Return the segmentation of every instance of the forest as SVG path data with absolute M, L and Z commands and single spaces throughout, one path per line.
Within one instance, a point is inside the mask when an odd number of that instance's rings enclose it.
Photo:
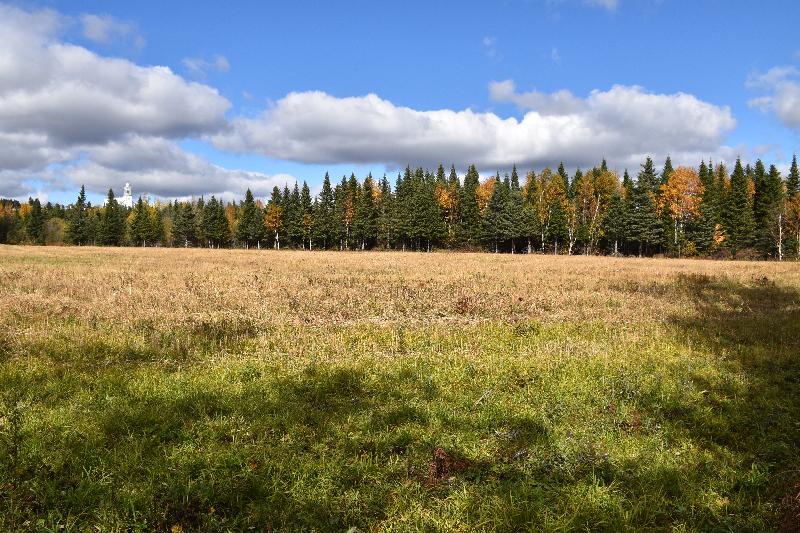
M 795 155 L 785 179 L 774 164 L 767 168 L 761 160 L 745 165 L 738 158 L 731 173 L 725 165 L 701 162 L 697 168 L 673 166 L 668 156 L 660 172 L 648 156 L 634 179 L 625 171 L 621 179 L 604 161 L 597 167 L 569 175 L 562 162 L 555 172 L 549 168 L 529 172 L 521 179 L 516 167 L 502 177 L 499 173 L 483 182 L 473 164 L 461 179 L 453 165 L 448 173 L 441 164 L 436 171 L 407 167 L 392 184 L 387 176 L 358 180 L 354 173 L 334 184 L 326 173 L 319 194 L 313 198 L 307 183 L 274 188 L 267 202 L 256 199 L 248 188 L 241 202 L 226 202 L 213 196 L 190 201 L 150 202 L 141 197 L 131 210 L 118 204 L 111 189 L 103 206 L 90 205 L 83 186 L 74 204 L 66 206 L 29 199 L 27 203 L 0 199 L 0 242 L 9 244 L 324 249 L 352 250 L 385 249 L 427 251 L 442 249 L 519 253 L 693 257 L 784 260 L 800 258 L 800 176 Z

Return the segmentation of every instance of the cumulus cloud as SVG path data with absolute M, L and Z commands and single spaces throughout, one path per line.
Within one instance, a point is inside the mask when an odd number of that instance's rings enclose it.
M 211 137 L 218 148 L 239 152 L 255 152 L 271 157 L 309 163 L 383 163 L 392 166 L 411 164 L 433 165 L 441 161 L 462 165 L 473 162 L 483 169 L 506 168 L 512 164 L 537 166 L 565 161 L 584 166 L 594 164 L 602 157 L 621 165 L 637 164 L 647 155 L 718 153 L 725 134 L 736 125 L 730 110 L 702 101 L 691 95 L 680 93 L 670 95 L 649 93 L 640 87 L 615 86 L 607 91 L 594 91 L 584 100 L 563 92 L 546 95 L 537 93 L 517 93 L 512 81 L 492 85 L 490 92 L 495 99 L 512 102 L 529 109 L 521 119 L 470 110 L 455 111 L 446 109 L 422 111 L 396 105 L 373 94 L 360 97 L 338 98 L 322 92 L 294 92 L 279 100 L 258 118 L 236 118 L 229 130 Z
M 38 154 L 44 151 L 63 150 L 72 146 L 102 143 L 132 134 L 177 137 L 213 132 L 225 125 L 225 113 L 231 104 L 210 86 L 185 81 L 166 67 L 142 67 L 123 59 L 104 58 L 84 48 L 59 42 L 56 38 L 59 27 L 59 17 L 51 11 L 28 12 L 0 4 L 0 35 L 4 36 L 4 45 L 0 50 L 0 135 L 15 135 L 26 142 L 19 147 L 31 153 L 30 166 L 39 164 Z M 17 158 L 10 160 L 0 158 L 0 168 L 25 166 Z M 30 144 L 37 139 L 41 142 L 39 148 Z
M 109 15 L 84 14 L 80 18 L 82 29 L 82 33 L 85 38 L 96 43 L 103 44 L 109 44 L 118 39 L 129 40 L 140 49 L 145 43 L 143 36 L 139 35 L 134 25 L 130 23 L 121 21 Z
M 226 126 L 225 113 L 231 104 L 214 89 L 204 84 L 188 82 L 165 67 L 142 67 L 127 60 L 102 57 L 84 48 L 60 42 L 60 33 L 67 24 L 66 19 L 53 10 L 27 11 L 0 3 L 0 30 L 4 43 L 0 50 L 0 196 L 23 197 L 35 193 L 36 182 L 46 182 L 51 189 L 66 190 L 84 183 L 90 191 L 102 192 L 110 186 L 120 187 L 126 181 L 136 184 L 137 191 L 163 197 L 182 197 L 194 194 L 216 195 L 228 198 L 239 196 L 249 187 L 257 195 L 266 196 L 274 185 L 294 182 L 295 177 L 223 168 L 184 150 L 172 140 L 216 132 Z M 107 43 L 118 37 L 135 35 L 133 27 L 106 16 L 85 15 L 81 19 L 84 36 L 94 42 Z M 230 66 L 224 57 L 218 56 L 202 66 L 224 70 Z
M 137 193 L 145 193 L 165 198 L 185 197 L 193 195 L 214 195 L 225 199 L 240 198 L 248 187 L 258 197 L 267 197 L 274 186 L 283 187 L 286 183 L 291 187 L 296 182 L 296 177 L 286 174 L 268 175 L 263 173 L 220 167 L 199 156 L 187 152 L 172 141 L 154 137 L 134 137 L 121 141 L 116 141 L 94 148 L 85 159 L 68 164 L 49 176 L 51 180 L 58 183 L 85 184 L 89 190 L 103 191 L 112 186 L 119 188 L 126 182 L 133 183 Z
M 186 58 L 182 60 L 182 62 L 190 74 L 195 77 L 205 77 L 210 71 L 220 72 L 224 73 L 230 71 L 230 64 L 227 58 L 223 55 L 217 54 L 210 59 L 198 58 Z
M 749 76 L 746 85 L 750 89 L 764 91 L 768 94 L 751 99 L 748 103 L 752 107 L 759 108 L 762 112 L 773 113 L 784 125 L 800 131 L 800 70 L 792 66 L 771 67 L 766 73 L 755 73 Z

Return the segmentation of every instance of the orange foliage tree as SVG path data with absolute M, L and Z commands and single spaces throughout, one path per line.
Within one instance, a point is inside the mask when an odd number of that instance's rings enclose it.
M 669 216 L 673 221 L 674 231 L 674 244 L 680 253 L 679 234 L 683 234 L 684 225 L 693 218 L 699 216 L 702 197 L 704 189 L 697 173 L 694 169 L 687 167 L 679 167 L 673 171 L 666 184 L 661 185 L 658 205 L 661 210 L 666 209 Z

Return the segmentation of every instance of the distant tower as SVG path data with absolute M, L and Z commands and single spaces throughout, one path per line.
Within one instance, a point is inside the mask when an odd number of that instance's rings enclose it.
M 124 189 L 124 193 L 119 202 L 123 206 L 128 208 L 132 208 L 133 204 L 132 189 L 130 184 L 126 182 Z

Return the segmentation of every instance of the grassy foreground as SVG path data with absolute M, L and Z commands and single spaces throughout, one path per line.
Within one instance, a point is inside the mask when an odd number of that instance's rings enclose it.
M 329 253 L 210 250 L 0 247 L 0 529 L 53 531 L 330 530 L 394 531 L 553 530 L 792 530 L 800 521 L 800 266 L 793 264 L 466 254 Z

